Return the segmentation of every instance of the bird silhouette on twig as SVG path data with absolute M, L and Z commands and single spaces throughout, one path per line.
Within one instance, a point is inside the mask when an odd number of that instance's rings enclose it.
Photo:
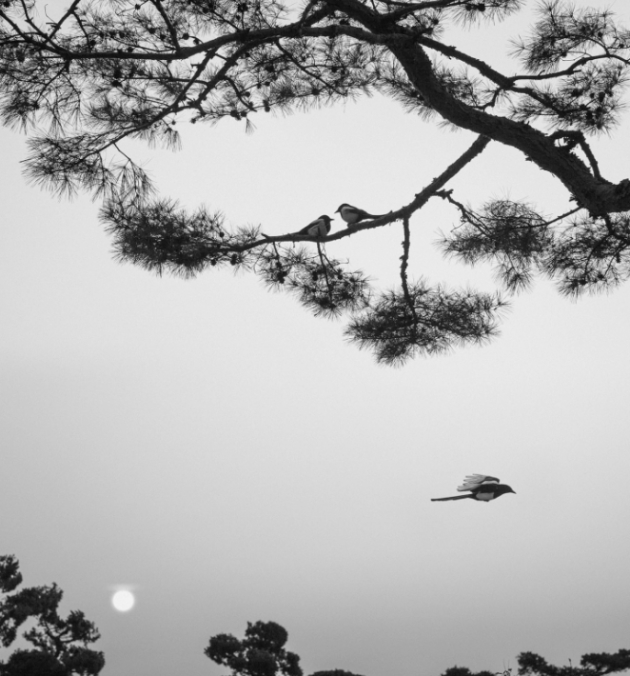
M 361 209 L 345 203 L 337 209 L 335 213 L 340 213 L 342 219 L 348 224 L 352 225 L 361 221 L 369 219 L 372 220 L 380 218 L 386 214 L 375 215 L 367 212 Z
M 332 218 L 326 215 L 322 215 L 294 234 L 314 237 L 325 237 L 330 231 Z

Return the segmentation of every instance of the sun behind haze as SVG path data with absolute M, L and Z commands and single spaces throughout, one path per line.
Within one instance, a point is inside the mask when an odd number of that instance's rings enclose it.
M 112 604 L 115 609 L 120 612 L 128 612 L 135 606 L 135 598 L 133 593 L 129 590 L 122 589 L 115 592 L 112 596 Z

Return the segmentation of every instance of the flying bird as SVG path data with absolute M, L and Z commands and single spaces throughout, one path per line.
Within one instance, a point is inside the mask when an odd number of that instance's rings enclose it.
M 363 210 L 348 204 L 344 203 L 337 209 L 335 213 L 340 213 L 341 217 L 346 223 L 355 224 L 363 220 L 381 218 L 385 214 L 377 215 L 371 214 Z
M 433 499 L 431 501 L 441 501 L 460 500 L 470 498 L 479 501 L 489 502 L 506 493 L 516 493 L 509 485 L 499 483 L 499 479 L 494 477 L 478 474 L 474 474 L 466 477 L 463 484 L 456 489 L 459 491 L 470 491 L 470 493 L 465 495 Z
M 331 222 L 333 219 L 326 215 L 322 215 L 317 219 L 313 221 L 296 233 L 299 235 L 304 235 L 312 237 L 324 237 L 331 231 Z

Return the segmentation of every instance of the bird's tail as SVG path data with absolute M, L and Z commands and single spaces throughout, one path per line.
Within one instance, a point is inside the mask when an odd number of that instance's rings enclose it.
M 459 500 L 463 499 L 472 498 L 472 494 L 468 494 L 468 495 L 455 496 L 435 499 L 431 499 L 431 501 L 442 501 Z

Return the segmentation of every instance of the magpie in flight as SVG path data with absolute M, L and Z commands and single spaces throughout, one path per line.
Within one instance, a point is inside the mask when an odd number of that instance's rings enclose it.
M 494 477 L 478 474 L 474 474 L 466 477 L 463 484 L 456 489 L 459 491 L 470 491 L 470 493 L 465 495 L 433 499 L 431 501 L 443 501 L 458 500 L 470 498 L 479 501 L 488 502 L 497 498 L 506 493 L 516 493 L 509 485 L 499 483 L 499 479 Z
M 344 203 L 337 209 L 335 213 L 340 213 L 341 217 L 346 223 L 355 224 L 363 220 L 380 218 L 386 214 L 378 215 L 374 215 L 351 205 Z
M 331 222 L 333 219 L 326 215 L 322 215 L 297 232 L 298 235 L 304 235 L 312 237 L 324 237 L 331 231 Z

